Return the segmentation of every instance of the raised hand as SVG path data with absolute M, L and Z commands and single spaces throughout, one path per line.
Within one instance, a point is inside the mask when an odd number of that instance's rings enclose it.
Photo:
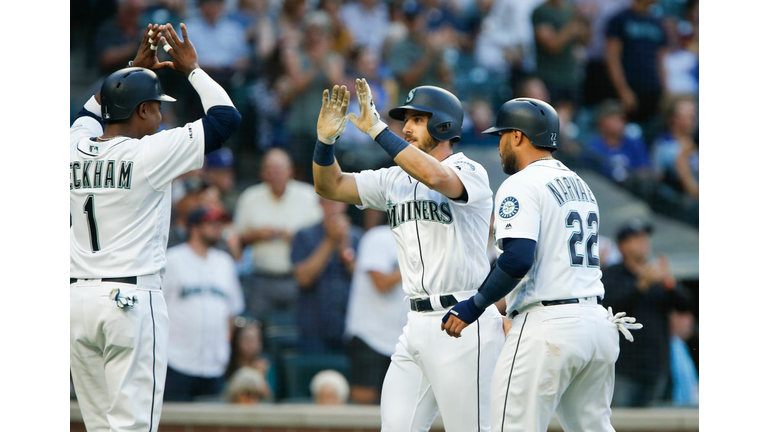
M 325 89 L 323 93 L 323 103 L 319 115 L 317 123 L 317 128 L 318 140 L 328 145 L 333 144 L 338 137 L 343 133 L 347 123 L 346 113 L 349 105 L 350 93 L 345 86 L 341 86 L 335 85 L 329 95 L 329 90 Z
M 380 117 L 373 102 L 372 93 L 367 81 L 364 79 L 356 79 L 356 91 L 360 109 L 360 117 L 353 113 L 348 114 L 349 120 L 361 131 L 366 133 L 375 139 L 376 136 L 387 127 Z
M 179 37 L 172 25 L 169 23 L 163 26 L 168 38 L 161 36 L 159 45 L 168 53 L 172 61 L 172 67 L 187 76 L 195 69 L 199 67 L 198 62 L 198 57 L 194 46 L 188 36 L 185 24 L 180 24 L 183 38 L 183 42 Z
M 156 49 L 164 29 L 163 25 L 154 24 L 149 24 L 143 38 L 134 60 L 132 61 L 131 66 L 136 67 L 141 67 L 153 70 L 161 69 L 165 67 L 172 67 L 172 62 L 159 62 Z

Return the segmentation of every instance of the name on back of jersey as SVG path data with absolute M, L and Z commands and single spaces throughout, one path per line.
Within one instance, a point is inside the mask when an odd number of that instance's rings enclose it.
M 557 202 L 559 206 L 563 206 L 565 203 L 574 201 L 597 203 L 595 198 L 588 186 L 582 180 L 575 176 L 561 176 L 547 183 L 546 186 L 554 198 Z
M 70 190 L 76 189 L 101 188 L 113 188 L 130 189 L 134 162 L 132 161 L 119 161 L 111 160 L 86 160 L 82 161 L 70 161 Z

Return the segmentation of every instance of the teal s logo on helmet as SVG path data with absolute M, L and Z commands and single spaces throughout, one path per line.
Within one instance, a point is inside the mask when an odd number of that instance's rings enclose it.
M 416 89 L 412 89 L 408 94 L 408 95 L 405 101 L 406 104 L 410 103 L 413 99 Z

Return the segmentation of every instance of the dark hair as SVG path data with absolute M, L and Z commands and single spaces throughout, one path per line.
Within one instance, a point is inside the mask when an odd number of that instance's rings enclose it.
M 237 317 L 235 320 L 235 325 L 231 336 L 230 345 L 230 359 L 223 377 L 227 380 L 242 366 L 238 364 L 239 350 L 238 341 L 241 333 L 246 327 L 253 326 L 257 328 L 260 334 L 262 329 L 261 323 L 257 320 L 250 319 L 243 317 Z

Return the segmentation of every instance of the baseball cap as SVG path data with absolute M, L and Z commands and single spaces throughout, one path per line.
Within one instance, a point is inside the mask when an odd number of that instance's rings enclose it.
M 649 235 L 653 232 L 653 228 L 651 224 L 647 222 L 642 221 L 638 219 L 631 219 L 624 223 L 617 232 L 616 239 L 618 243 L 629 237 L 642 233 Z
M 231 168 L 233 165 L 233 155 L 232 151 L 228 148 L 224 147 L 208 154 L 205 158 L 205 168 Z
M 210 208 L 198 206 L 189 213 L 186 220 L 188 227 L 208 222 L 220 221 L 224 222 L 229 220 L 228 214 L 222 210 L 215 208 Z

